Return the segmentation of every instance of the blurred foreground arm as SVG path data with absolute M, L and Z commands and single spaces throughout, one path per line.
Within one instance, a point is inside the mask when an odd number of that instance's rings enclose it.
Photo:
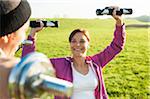
M 13 66 L 18 63 L 18 60 L 14 58 L 15 59 L 11 59 L 1 58 L 0 61 L 0 99 L 9 99 L 8 84 L 8 80 L 10 72 Z

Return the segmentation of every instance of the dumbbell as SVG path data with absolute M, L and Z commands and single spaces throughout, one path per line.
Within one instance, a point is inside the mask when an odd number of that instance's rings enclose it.
M 32 52 L 21 59 L 21 60 L 11 71 L 9 78 L 9 89 L 11 98 L 21 99 L 25 99 L 38 98 L 45 93 L 47 93 L 59 96 L 67 96 L 67 97 L 71 96 L 73 88 L 73 84 L 71 82 L 56 78 L 55 75 L 55 71 L 53 67 L 48 58 L 44 54 L 36 52 Z

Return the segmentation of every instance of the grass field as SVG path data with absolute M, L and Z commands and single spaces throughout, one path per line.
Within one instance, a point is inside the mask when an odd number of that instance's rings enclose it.
M 126 30 L 127 34 L 127 38 L 125 47 L 123 51 L 104 68 L 103 71 L 106 88 L 110 99 L 150 99 L 150 83 L 149 85 L 150 79 L 150 57 L 149 59 L 150 53 L 150 29 L 144 28 L 129 28 L 127 29 Z M 50 19 L 53 20 L 57 20 L 61 23 L 59 28 L 46 28 L 38 34 L 37 45 L 37 51 L 41 52 L 45 54 L 49 57 L 60 57 L 69 56 L 71 55 L 68 40 L 69 35 L 71 31 L 77 28 L 83 28 L 87 29 L 90 33 L 91 39 L 90 48 L 88 52 L 88 55 L 92 55 L 97 53 L 98 52 L 103 50 L 111 41 L 113 37 L 113 33 L 115 25 L 114 20 L 110 19 L 57 19 Z M 146 24 L 148 23 L 144 23 L 134 20 L 127 20 L 126 18 L 125 23 L 126 25 L 131 24 Z M 16 56 L 20 56 L 20 52 L 16 54 L 18 55 Z

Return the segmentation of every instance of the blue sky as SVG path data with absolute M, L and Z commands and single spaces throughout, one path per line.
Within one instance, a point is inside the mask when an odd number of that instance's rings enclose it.
M 116 5 L 120 7 L 121 8 L 131 8 L 133 9 L 133 13 L 130 17 L 133 17 L 143 15 L 150 15 L 150 8 L 149 0 L 27 0 L 29 1 L 32 8 L 32 17 L 46 17 L 50 18 L 57 17 L 61 17 L 78 18 L 93 18 L 102 17 L 102 16 L 96 16 L 96 14 L 95 12 L 97 8 L 101 8 L 100 9 L 107 7 L 106 6 Z M 108 16 L 104 16 L 103 17 L 107 17 Z M 129 17 L 129 16 L 125 16 L 125 17 Z

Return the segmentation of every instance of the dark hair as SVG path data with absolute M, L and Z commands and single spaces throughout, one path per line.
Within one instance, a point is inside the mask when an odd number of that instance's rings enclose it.
M 0 37 L 4 36 L 16 31 L 25 24 L 28 20 L 31 14 L 31 9 L 29 3 L 25 0 L 0 0 L 0 19 L 1 17 L 0 22 Z
M 69 37 L 69 41 L 70 43 L 73 37 L 76 33 L 80 33 L 79 32 L 84 34 L 88 41 L 90 41 L 90 39 L 89 32 L 87 30 L 83 29 L 76 29 L 72 31 Z

